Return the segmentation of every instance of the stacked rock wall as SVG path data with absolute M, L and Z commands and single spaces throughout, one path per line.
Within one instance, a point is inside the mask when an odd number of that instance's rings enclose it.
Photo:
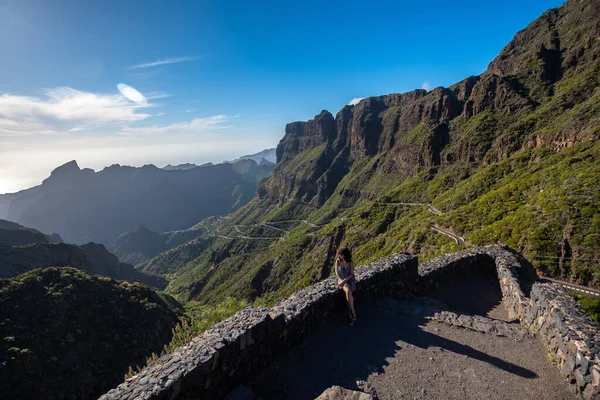
M 451 283 L 471 274 L 480 272 L 495 273 L 498 277 L 504 303 L 511 317 L 540 335 L 574 392 L 587 399 L 600 399 L 600 334 L 598 328 L 562 287 L 552 283 L 539 282 L 530 264 L 505 246 L 489 246 L 472 248 L 436 258 L 417 266 L 417 259 L 403 252 L 356 269 L 358 290 L 355 294 L 360 299 L 411 294 L 424 295 L 432 294 L 442 285 Z M 265 369 L 275 357 L 304 340 L 317 328 L 345 306 L 343 295 L 337 288 L 333 277 L 300 290 L 271 308 L 259 307 L 248 307 L 214 326 L 186 345 L 158 359 L 139 374 L 102 396 L 100 400 L 220 398 L 238 384 Z
M 585 399 L 600 399 L 600 331 L 587 314 L 563 288 L 557 284 L 538 281 L 532 268 L 525 260 L 519 261 L 519 257 L 506 246 L 477 247 L 438 257 L 419 266 L 419 277 L 416 290 L 420 295 L 434 293 L 440 285 L 454 281 L 481 269 L 489 270 L 490 266 L 495 267 L 503 297 L 503 301 L 511 319 L 519 320 L 521 324 L 539 334 L 574 393 L 578 394 Z
M 561 286 L 553 283 L 538 282 L 533 285 L 528 303 L 521 316 L 521 322 L 541 335 L 549 351 L 554 357 L 561 372 L 570 384 L 573 391 L 582 395 L 584 399 L 600 398 L 599 392 L 600 380 L 600 334 L 598 328 L 590 318 L 565 291 Z
M 419 277 L 416 283 L 415 294 L 420 295 L 429 295 L 435 293 L 439 287 L 453 283 L 471 274 L 478 272 L 494 273 L 494 260 L 486 252 L 482 252 L 478 247 L 444 255 L 423 263 L 418 266 Z
M 189 343 L 161 357 L 138 374 L 102 396 L 101 400 L 155 399 L 220 398 L 238 384 L 265 369 L 276 356 L 307 338 L 315 329 L 344 307 L 344 296 L 337 288 L 333 277 L 300 290 L 271 308 L 259 307 L 246 307 L 231 317 L 215 325 Z M 418 275 L 416 258 L 405 253 L 400 253 L 364 266 L 356 270 L 359 297 L 368 298 L 383 295 L 399 295 L 412 293 Z

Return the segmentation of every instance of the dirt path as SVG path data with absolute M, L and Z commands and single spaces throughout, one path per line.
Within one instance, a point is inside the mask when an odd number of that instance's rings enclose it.
M 332 385 L 338 385 L 351 389 L 357 389 L 357 381 L 367 381 L 377 392 L 381 400 L 388 399 L 550 399 L 561 400 L 574 398 L 561 378 L 558 369 L 550 363 L 545 350 L 538 338 L 528 338 L 521 342 L 454 327 L 417 317 L 405 315 L 367 305 L 357 308 L 358 320 L 356 327 L 348 328 L 343 314 L 313 334 L 303 345 L 293 350 L 251 384 L 256 393 L 266 399 L 312 399 Z

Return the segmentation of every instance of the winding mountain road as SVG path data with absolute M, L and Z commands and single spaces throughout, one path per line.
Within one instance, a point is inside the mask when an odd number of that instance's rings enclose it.
M 455 234 L 451 231 L 447 229 L 440 227 L 437 223 L 433 222 L 432 221 L 429 225 L 430 228 L 436 231 L 452 238 L 456 241 L 457 245 L 462 246 L 466 246 L 465 239 Z
M 397 205 L 418 206 L 426 206 L 430 212 L 431 212 L 437 215 L 441 215 L 443 214 L 439 209 L 435 208 L 432 204 L 428 203 L 410 202 L 377 202 L 374 204 L 387 205 Z
M 590 288 L 588 287 L 570 283 L 555 279 L 544 277 L 543 279 L 563 286 L 566 290 L 572 291 L 576 293 L 595 297 L 600 299 L 600 291 L 595 289 Z

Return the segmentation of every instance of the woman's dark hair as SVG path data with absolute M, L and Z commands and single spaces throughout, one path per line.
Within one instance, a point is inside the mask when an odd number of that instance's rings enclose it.
M 344 248 L 340 250 L 338 254 L 342 256 L 343 256 L 347 263 L 348 262 L 352 262 L 352 254 L 349 248 Z

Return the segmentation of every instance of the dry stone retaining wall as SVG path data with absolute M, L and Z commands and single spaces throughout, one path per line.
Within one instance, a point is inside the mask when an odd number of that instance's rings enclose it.
M 433 293 L 441 286 L 476 272 L 496 272 L 509 316 L 540 335 L 574 392 L 586 399 L 600 399 L 600 334 L 598 328 L 562 287 L 551 283 L 539 282 L 532 268 L 528 263 L 505 246 L 489 246 L 472 248 L 436 258 L 417 266 L 417 259 L 403 252 L 358 268 L 356 272 L 358 288 L 356 294 L 359 299 L 410 294 L 425 295 Z M 276 356 L 304 340 L 320 325 L 344 307 L 344 300 L 332 277 L 300 290 L 271 308 L 259 307 L 248 307 L 214 326 L 188 344 L 160 358 L 137 375 L 102 396 L 100 400 L 220 398 L 237 385 L 265 369 Z
M 538 281 L 532 268 L 525 260 L 519 261 L 519 257 L 506 246 L 477 247 L 438 257 L 419 266 L 419 278 L 416 289 L 419 294 L 428 294 L 434 292 L 442 284 L 458 279 L 480 268 L 488 269 L 490 265 L 495 267 L 503 296 L 503 300 L 510 317 L 540 335 L 573 392 L 586 399 L 600 399 L 600 331 L 591 319 L 567 292 L 558 284 Z
M 337 288 L 333 277 L 300 290 L 271 308 L 259 307 L 246 307 L 231 317 L 215 325 L 188 344 L 177 349 L 172 353 L 161 357 L 138 374 L 102 396 L 100 400 L 113 400 L 195 398 L 209 399 L 221 398 L 242 381 L 265 369 L 275 356 L 306 339 L 316 328 L 345 306 L 343 296 Z M 417 259 L 406 253 L 399 253 L 358 268 L 356 272 L 359 298 L 368 298 L 383 295 L 411 294 L 417 279 Z

